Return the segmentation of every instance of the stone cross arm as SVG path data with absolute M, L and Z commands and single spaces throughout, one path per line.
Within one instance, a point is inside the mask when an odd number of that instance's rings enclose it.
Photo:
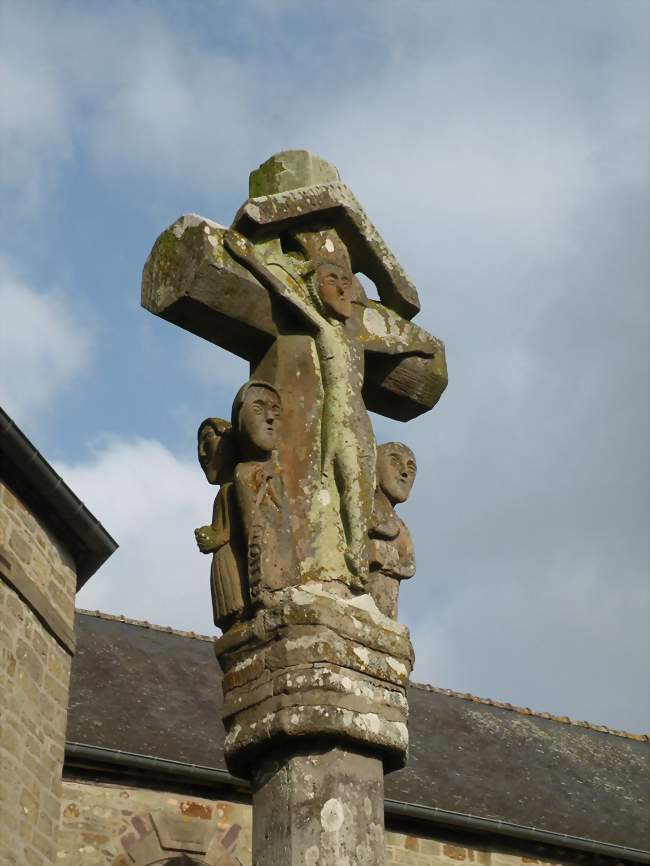
M 206 218 L 191 213 L 180 218 L 158 238 L 145 265 L 142 284 L 142 305 L 151 312 L 249 361 L 253 368 L 258 364 L 287 325 L 273 304 L 268 291 L 253 275 L 230 255 L 223 243 L 225 228 Z M 442 342 L 383 304 L 364 297 L 358 311 L 358 339 L 365 349 L 366 365 L 363 396 L 368 409 L 393 419 L 405 421 L 432 409 L 448 384 L 444 348 Z

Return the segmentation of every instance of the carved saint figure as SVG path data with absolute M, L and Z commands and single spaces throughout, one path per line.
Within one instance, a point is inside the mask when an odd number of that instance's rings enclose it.
M 374 508 L 369 530 L 370 540 L 370 574 L 368 584 L 368 591 L 374 599 L 378 607 L 385 615 L 396 618 L 400 580 L 412 577 L 415 572 L 415 561 L 413 545 L 409 531 L 394 509 L 397 504 L 406 501 L 411 491 L 417 469 L 414 453 L 405 444 L 391 442 L 380 445 L 377 450 L 377 487 L 374 499 Z
M 201 553 L 212 553 L 211 586 L 214 620 L 215 624 L 224 630 L 247 614 L 250 608 L 248 585 L 244 555 L 244 539 L 233 477 L 234 453 L 231 429 L 228 422 L 218 418 L 208 418 L 198 427 L 198 458 L 209 483 L 221 485 L 213 506 L 212 524 L 195 529 L 195 536 Z
M 294 235 L 304 254 L 302 261 L 293 260 L 293 267 L 287 265 L 288 257 L 268 258 L 266 264 L 258 257 L 252 244 L 241 235 L 231 229 L 226 236 L 226 245 L 271 291 L 291 305 L 315 340 L 323 392 L 321 427 L 321 474 L 323 482 L 322 495 L 316 498 L 318 508 L 336 498 L 345 542 L 344 558 L 350 573 L 349 584 L 357 590 L 363 589 L 368 573 L 368 529 L 375 485 L 375 443 L 371 423 L 362 397 L 363 375 L 363 350 L 352 337 L 349 328 L 356 282 L 346 250 L 333 232 L 319 231 Z
M 275 387 L 263 381 L 249 381 L 239 391 L 234 400 L 232 412 L 232 428 L 235 434 L 238 458 L 234 474 L 235 489 L 246 543 L 248 577 L 251 596 L 254 603 L 263 589 L 274 590 L 287 585 L 296 577 L 295 560 L 286 511 L 283 507 L 283 488 L 275 454 L 282 408 L 280 395 Z

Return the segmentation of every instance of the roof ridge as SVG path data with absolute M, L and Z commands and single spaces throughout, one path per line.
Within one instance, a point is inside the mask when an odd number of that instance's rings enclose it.
M 548 712 L 536 711 L 494 699 L 478 697 L 469 693 L 463 693 L 449 689 L 412 681 L 410 685 L 415 688 L 501 709 L 505 709 L 522 715 L 544 719 L 632 740 L 650 742 L 650 734 L 637 734 L 583 721 L 573 719 L 567 716 L 559 716 Z M 123 615 L 115 615 L 96 610 L 76 608 L 76 613 L 95 617 L 103 620 L 114 621 L 188 638 L 205 641 L 213 642 L 216 636 L 198 634 L 193 631 L 185 631 L 151 623 L 147 621 L 130 618 Z
M 517 706 L 510 703 L 476 696 L 469 693 L 464 693 L 423 683 L 418 683 L 411 681 L 410 685 L 418 689 L 448 696 L 511 711 L 522 715 L 549 720 L 560 723 L 583 728 L 597 732 L 638 741 L 650 742 L 650 734 L 637 734 L 617 729 L 612 729 L 607 726 L 574 719 L 567 716 L 560 716 L 547 712 L 530 710 L 530 708 Z
M 100 619 L 110 621 L 115 621 L 148 629 L 188 638 L 212 642 L 216 639 L 216 635 L 205 635 L 197 633 L 193 631 L 185 631 L 166 626 L 158 625 L 147 621 L 130 618 L 122 614 L 116 615 L 103 612 L 99 610 L 92 610 L 79 608 L 75 608 L 75 613 L 91 616 Z

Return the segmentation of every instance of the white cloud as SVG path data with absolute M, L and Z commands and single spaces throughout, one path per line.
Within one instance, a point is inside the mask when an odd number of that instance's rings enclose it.
M 124 3 L 93 10 L 75 5 L 65 9 L 37 2 L 3 6 L 0 33 L 0 96 L 4 107 L 0 119 L 0 186 L 11 201 L 6 225 L 19 220 L 41 218 L 63 191 L 59 184 L 73 157 L 77 166 L 88 164 L 111 184 L 133 184 L 134 180 L 164 179 L 161 197 L 180 186 L 196 189 L 216 183 L 240 186 L 255 149 L 250 132 L 256 125 L 256 86 L 236 55 L 200 48 L 196 39 L 185 37 L 159 9 Z M 143 210 L 152 206 L 151 195 L 138 203 Z
M 93 352 L 93 340 L 87 328 L 78 318 L 65 294 L 61 291 L 38 292 L 28 285 L 7 266 L 0 264 L 0 403 L 19 423 L 31 419 L 35 414 L 51 405 L 75 380 L 89 370 Z
M 208 485 L 197 461 L 181 461 L 156 440 L 123 440 L 107 438 L 89 459 L 72 464 L 58 464 L 56 469 L 114 537 L 120 546 L 104 566 L 87 584 L 77 598 L 77 605 L 205 633 L 216 632 L 212 621 L 209 582 L 210 557 L 199 554 L 192 531 L 198 526 L 209 523 L 215 490 Z
M 3 217 L 10 224 L 27 215 L 33 216 L 54 188 L 62 166 L 73 153 L 73 130 L 70 123 L 72 94 L 67 86 L 70 82 L 61 65 L 52 63 L 52 54 L 57 45 L 56 29 L 48 31 L 38 26 L 39 16 L 25 4 L 10 6 L 5 3 L 2 8 L 2 24 L 0 28 L 0 101 L 3 107 L 0 117 L 0 184 L 12 205 L 5 210 Z
M 92 11 L 75 6 L 74 14 L 34 3 L 6 9 L 3 24 L 3 117 L 0 126 L 6 153 L 4 182 L 20 195 L 21 205 L 34 204 L 71 155 L 88 160 L 114 183 L 132 183 L 135 178 L 164 181 L 156 195 L 164 197 L 174 189 L 213 189 L 222 195 L 244 188 L 247 171 L 282 146 L 308 146 L 338 163 L 375 216 L 387 220 L 399 209 L 408 214 L 403 227 L 426 224 L 437 233 L 448 223 L 466 227 L 486 249 L 496 240 L 521 253 L 551 252 L 554 245 L 565 244 L 568 219 L 593 190 L 598 175 L 638 184 L 647 174 L 647 160 L 619 155 L 647 131 L 647 121 L 638 108 L 643 71 L 635 38 L 619 22 L 620 16 L 599 9 L 589 24 L 594 40 L 606 33 L 630 44 L 595 65 L 585 83 L 581 77 L 589 64 L 572 57 L 572 39 L 585 38 L 581 15 L 563 16 L 561 27 L 532 7 L 502 19 L 499 27 L 481 17 L 486 32 L 474 26 L 472 14 L 457 13 L 450 4 L 423 5 L 404 17 L 391 3 L 377 4 L 370 28 L 392 48 L 370 69 L 354 63 L 354 42 L 345 35 L 335 52 L 350 51 L 339 68 L 350 77 L 329 84 L 327 70 L 315 67 L 330 53 L 299 37 L 257 3 L 251 28 L 251 14 L 232 12 L 222 21 L 241 41 L 207 45 L 172 22 L 163 5 L 119 4 Z M 265 32 L 273 44 L 273 58 L 253 49 Z M 544 27 L 554 34 L 555 46 L 529 38 Z M 434 49 L 423 37 L 435 30 Z M 215 201 L 215 218 L 228 220 Z M 138 206 L 149 207 L 151 194 Z
M 244 134 L 254 125 L 250 83 L 239 63 L 225 56 L 207 54 L 184 44 L 159 21 L 152 30 L 140 28 L 135 32 L 131 49 L 124 53 L 119 75 L 108 82 L 106 102 L 97 110 L 89 130 L 91 150 L 94 158 L 104 171 L 166 178 L 166 184 L 212 185 L 215 180 L 227 181 L 235 165 L 245 166 L 253 151 Z

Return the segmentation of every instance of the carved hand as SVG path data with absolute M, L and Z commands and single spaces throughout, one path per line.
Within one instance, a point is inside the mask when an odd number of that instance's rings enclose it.
M 207 553 L 214 552 L 219 546 L 216 530 L 211 526 L 208 525 L 195 529 L 195 537 L 199 548 L 202 553 Z

